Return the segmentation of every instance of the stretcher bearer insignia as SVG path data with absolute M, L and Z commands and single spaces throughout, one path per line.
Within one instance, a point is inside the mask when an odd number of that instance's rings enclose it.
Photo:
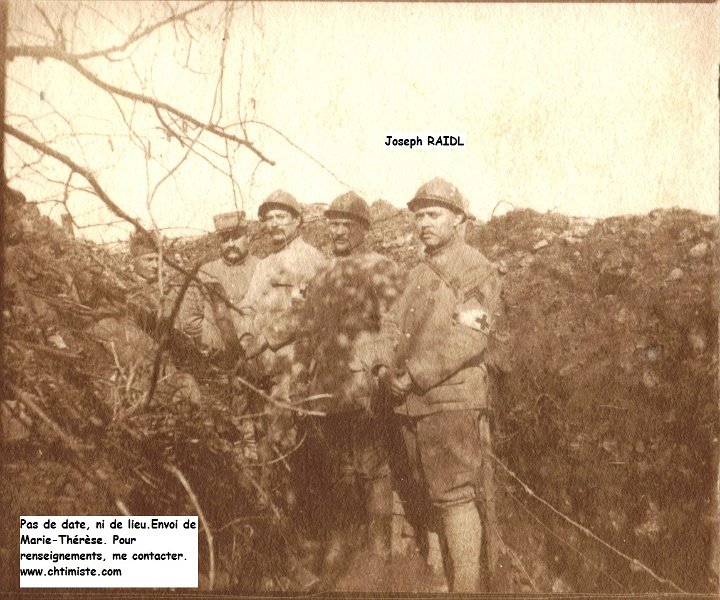
M 458 306 L 456 310 L 455 317 L 456 322 L 479 332 L 489 335 L 491 324 L 491 316 L 488 311 L 474 299 Z

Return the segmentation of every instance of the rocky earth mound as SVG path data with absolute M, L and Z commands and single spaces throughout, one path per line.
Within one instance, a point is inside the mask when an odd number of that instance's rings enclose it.
M 587 535 L 532 496 L 500 464 L 495 464 L 502 537 L 515 554 L 502 557 L 496 590 L 570 591 L 677 590 L 667 579 L 686 591 L 715 590 L 717 555 L 713 529 L 717 511 L 713 490 L 716 484 L 718 452 L 718 333 L 717 218 L 677 209 L 598 220 L 516 210 L 486 223 L 468 222 L 466 240 L 497 264 L 504 277 L 504 290 L 513 348 L 513 372 L 500 381 L 493 419 L 495 453 L 505 466 L 542 499 L 619 551 L 649 567 L 652 573 Z M 409 268 L 418 261 L 420 246 L 412 232 L 412 214 L 382 207 L 371 235 L 373 248 Z M 321 229 L 309 230 L 305 236 L 320 248 L 327 242 Z
M 684 210 L 655 211 L 647 215 L 591 220 L 517 210 L 486 223 L 468 222 L 467 241 L 496 263 L 502 273 L 513 347 L 513 371 L 499 382 L 493 407 L 494 459 L 499 536 L 503 543 L 498 569 L 488 588 L 499 592 L 632 591 L 714 590 L 709 566 L 718 549 L 713 544 L 718 426 L 717 341 L 717 219 Z M 177 369 L 196 376 L 203 400 L 169 394 L 146 408 L 131 393 L 130 376 L 88 331 L 102 318 L 124 316 L 132 275 L 124 255 L 68 236 L 28 204 L 8 203 L 6 263 L 4 278 L 3 389 L 5 420 L 3 503 L 7 517 L 0 528 L 2 590 L 17 586 L 16 517 L 22 514 L 116 514 L 120 509 L 141 514 L 178 514 L 198 512 L 181 479 L 193 490 L 215 536 L 215 587 L 234 590 L 287 591 L 299 588 L 297 551 L 302 541 L 287 513 L 288 475 L 282 452 L 265 447 L 264 467 L 243 464 L 242 425 L 236 420 L 238 391 L 226 376 L 194 356 L 173 356 Z M 412 215 L 376 202 L 370 246 L 408 269 L 419 260 L 420 247 L 412 232 Z M 168 253 L 186 266 L 213 257 L 208 237 L 174 241 Z M 322 218 L 307 219 L 303 234 L 310 243 L 330 253 Z M 251 224 L 252 250 L 263 256 L 270 250 L 258 224 Z M 208 549 L 201 544 L 203 574 L 210 577 Z M 416 589 L 394 581 L 387 590 Z

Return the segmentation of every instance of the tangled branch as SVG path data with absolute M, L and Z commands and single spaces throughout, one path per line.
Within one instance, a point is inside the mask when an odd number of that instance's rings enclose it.
M 49 58 L 66 64 L 74 69 L 81 75 L 99 88 L 112 95 L 116 95 L 149 106 L 157 112 L 162 110 L 178 118 L 192 126 L 205 131 L 218 137 L 235 143 L 246 148 L 255 154 L 262 161 L 274 167 L 275 162 L 267 157 L 249 140 L 227 132 L 223 127 L 210 123 L 205 123 L 186 112 L 168 103 L 144 94 L 131 91 L 107 82 L 103 80 L 83 65 L 79 56 L 67 52 L 61 48 L 45 46 L 38 47 L 34 46 L 26 47 L 8 47 L 7 54 L 9 59 L 17 57 L 27 57 L 39 59 Z

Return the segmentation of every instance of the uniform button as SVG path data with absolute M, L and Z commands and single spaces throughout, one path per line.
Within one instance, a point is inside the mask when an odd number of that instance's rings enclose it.
M 411 336 L 411 334 L 410 333 L 406 333 L 405 336 L 406 338 L 410 338 Z

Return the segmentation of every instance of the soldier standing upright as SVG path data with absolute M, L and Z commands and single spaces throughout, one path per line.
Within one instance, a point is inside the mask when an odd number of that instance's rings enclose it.
M 311 393 L 327 393 L 330 397 L 323 407 L 328 414 L 321 427 L 323 436 L 330 444 L 331 463 L 322 475 L 328 503 L 323 509 L 331 531 L 325 553 L 325 568 L 329 573 L 337 566 L 345 548 L 351 525 L 359 521 L 356 498 L 360 496 L 367 526 L 367 558 L 381 565 L 389 561 L 393 502 L 387 442 L 387 420 L 378 397 L 379 392 L 373 366 L 388 359 L 378 354 L 382 347 L 378 342 L 381 318 L 399 293 L 401 274 L 393 261 L 366 248 L 365 238 L 371 224 L 369 208 L 365 200 L 352 191 L 336 198 L 325 212 L 334 256 L 308 288 L 304 325 L 309 329 L 306 342 L 309 352 L 305 358 L 310 363 Z
M 299 328 L 299 313 L 302 308 L 307 285 L 325 263 L 325 258 L 321 252 L 303 241 L 299 234 L 302 223 L 302 210 L 296 199 L 286 191 L 278 190 L 268 196 L 261 204 L 258 211 L 259 217 L 272 241 L 272 253 L 258 263 L 241 308 L 242 315 L 236 325 L 245 358 L 256 365 L 256 370 L 270 389 L 271 396 L 287 402 L 290 395 L 291 372 L 295 357 L 295 343 Z M 286 411 L 281 412 L 269 407 L 271 415 L 266 437 L 258 442 L 259 452 L 266 461 L 274 457 L 267 450 L 278 444 L 292 444 L 295 430 Z M 291 557 L 290 564 L 292 576 L 300 590 L 307 591 L 320 582 L 317 577 L 299 564 L 295 557 Z
M 404 293 L 394 307 L 386 323 L 395 333 L 398 343 L 389 376 L 391 394 L 395 399 L 395 420 L 401 434 L 412 480 L 439 515 L 447 547 L 451 575 L 450 590 L 456 592 L 475 592 L 479 582 L 482 527 L 477 504 L 476 486 L 481 470 L 481 442 L 479 424 L 487 405 L 488 373 L 484 355 L 500 305 L 500 280 L 492 263 L 464 242 L 462 232 L 467 213 L 467 202 L 454 185 L 437 177 L 420 187 L 408 205 L 415 217 L 417 232 L 425 247 L 423 259 L 410 273 Z
M 183 325 L 186 333 L 192 336 L 201 347 L 211 352 L 224 352 L 239 344 L 235 324 L 237 317 L 233 318 L 233 312 L 238 313 L 260 259 L 248 253 L 247 226 L 243 212 L 231 212 L 214 215 L 215 235 L 221 251 L 220 258 L 203 265 L 197 275 L 202 282 L 202 286 L 193 286 L 187 293 L 185 316 Z
M 302 223 L 302 210 L 296 199 L 286 191 L 278 190 L 268 196 L 260 205 L 258 214 L 271 238 L 273 249 L 271 254 L 259 262 L 251 281 L 241 309 L 242 316 L 237 323 L 241 346 L 247 359 L 256 359 L 262 376 L 270 379 L 274 394 L 287 398 L 289 394 L 289 376 L 294 358 L 294 342 L 298 329 L 298 312 L 304 301 L 304 295 L 308 284 L 325 262 L 323 254 L 300 237 L 299 230 Z

